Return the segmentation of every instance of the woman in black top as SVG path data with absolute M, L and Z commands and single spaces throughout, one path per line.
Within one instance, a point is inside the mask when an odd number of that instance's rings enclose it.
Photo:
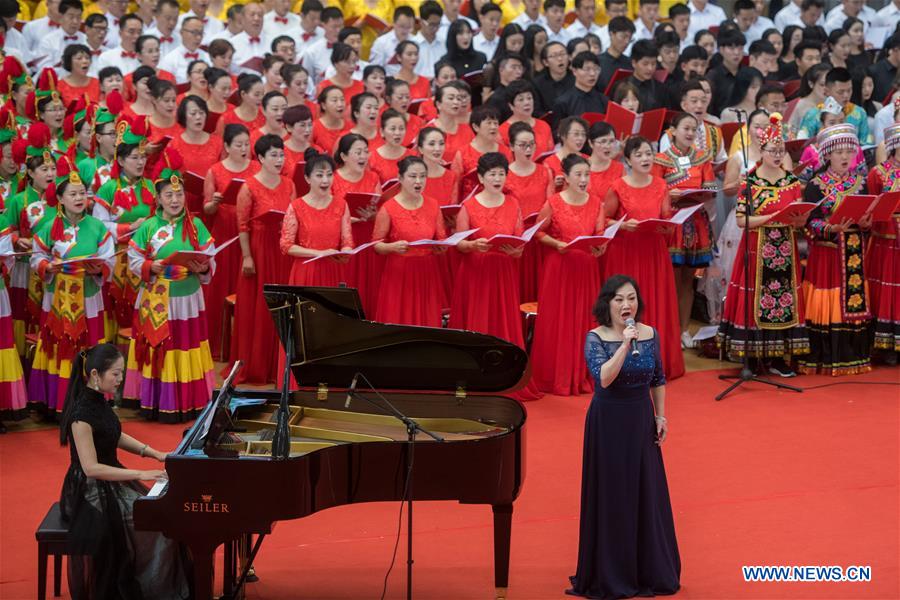
M 467 74 L 483 69 L 487 61 L 487 57 L 481 52 L 475 50 L 472 45 L 473 35 L 472 29 L 468 22 L 460 19 L 450 25 L 447 36 L 447 53 L 441 60 L 453 65 L 458 77 L 462 78 Z
M 186 575 L 188 565 L 182 548 L 159 533 L 134 531 L 132 518 L 133 501 L 148 492 L 139 481 L 155 481 L 165 479 L 165 470 L 127 470 L 117 459 L 117 448 L 164 463 L 166 455 L 122 432 L 119 420 L 106 398 L 116 391 L 124 375 L 124 359 L 113 344 L 101 344 L 75 355 L 60 431 L 61 444 L 70 446 L 70 465 L 63 484 L 60 503 L 63 518 L 69 525 L 69 586 L 73 600 L 85 598 L 137 600 L 189 598 L 190 593 Z

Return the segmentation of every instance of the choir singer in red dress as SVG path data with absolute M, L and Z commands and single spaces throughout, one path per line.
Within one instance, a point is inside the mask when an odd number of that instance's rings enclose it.
M 604 251 L 593 247 L 590 252 L 577 249 L 568 249 L 567 244 L 579 236 L 589 236 L 601 233 L 604 227 L 603 200 L 598 196 L 589 194 L 590 168 L 588 161 L 578 154 L 570 154 L 562 160 L 562 169 L 566 182 L 566 189 L 550 197 L 538 216 L 538 221 L 543 220 L 542 230 L 537 234 L 540 241 L 551 249 L 545 256 L 532 351 L 533 378 L 539 389 L 543 392 L 567 396 L 591 392 L 592 386 L 582 355 L 583 347 L 583 332 L 591 328 L 591 306 L 601 287 L 600 272 L 596 260 Z

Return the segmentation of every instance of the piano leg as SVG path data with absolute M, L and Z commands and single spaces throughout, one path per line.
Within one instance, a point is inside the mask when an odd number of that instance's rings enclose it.
M 511 526 L 513 507 L 510 503 L 503 505 L 492 505 L 494 520 L 494 558 L 496 599 L 505 599 L 507 594 L 509 568 L 511 533 Z
M 214 556 L 218 543 L 212 542 L 198 542 L 189 545 L 193 563 L 194 591 L 193 600 L 213 600 L 214 584 Z

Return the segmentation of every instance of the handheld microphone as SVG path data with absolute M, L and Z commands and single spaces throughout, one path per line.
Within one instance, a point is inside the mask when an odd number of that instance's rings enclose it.
M 355 390 L 357 386 L 359 375 L 359 373 L 356 373 L 353 378 L 346 397 L 345 406 L 344 404 L 345 409 L 349 408 L 351 403 L 352 398 L 352 394 Z
M 637 346 L 637 339 L 631 339 L 631 357 L 639 357 L 640 353 Z M 635 321 L 632 317 L 625 320 L 626 327 L 631 327 L 635 326 Z

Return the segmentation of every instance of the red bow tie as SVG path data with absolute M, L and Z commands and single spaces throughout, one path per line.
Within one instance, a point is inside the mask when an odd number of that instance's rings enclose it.
M 79 38 L 75 35 L 66 35 L 68 36 L 64 36 L 64 41 L 77 41 L 78 39 Z
M 205 17 L 200 20 L 205 24 L 203 25 L 207 24 L 208 20 L 208 17 Z
M 288 21 L 287 17 L 283 17 L 275 16 L 273 20 L 277 23 L 281 23 L 287 25 Z
M 174 41 L 173 37 L 171 36 L 162 36 L 158 39 L 160 43 L 173 43 Z
M 326 45 L 327 49 L 332 49 L 334 45 L 334 43 L 333 42 L 327 42 Z
M 102 52 L 103 51 L 99 49 L 97 50 L 92 50 L 91 52 L 92 56 L 99 56 Z
M 308 41 L 314 37 L 315 36 L 315 32 L 311 33 L 305 32 L 302 35 L 302 39 L 304 42 Z
M 185 53 L 184 57 L 188 59 L 199 59 L 199 53 L 197 52 L 193 52 L 191 53 Z
M 121 54 L 122 58 L 126 58 L 135 59 L 137 56 L 136 52 L 132 52 L 126 51 L 123 50 Z
M 60 27 L 59 23 L 57 23 L 51 20 L 48 20 L 48 26 L 52 28 L 58 28 Z
M 114 18 L 113 21 L 113 27 L 114 27 L 118 28 L 119 26 L 120 21 L 118 18 Z
M 250 36 L 249 38 L 249 42 L 252 44 L 257 44 L 261 41 L 259 36 Z

